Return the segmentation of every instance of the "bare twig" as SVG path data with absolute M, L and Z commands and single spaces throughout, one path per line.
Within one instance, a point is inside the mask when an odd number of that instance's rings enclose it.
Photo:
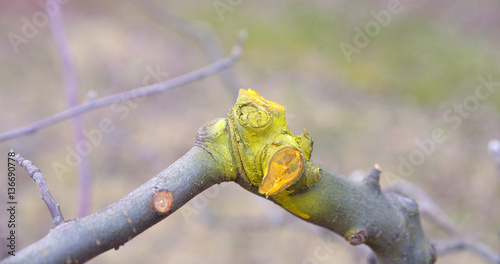
M 407 195 L 413 198 L 418 202 L 421 213 L 423 217 L 425 217 L 445 231 L 453 237 L 457 237 L 461 236 L 460 232 L 457 228 L 453 222 L 436 204 L 433 200 L 424 190 L 417 186 L 409 182 L 401 182 L 390 188 L 395 192 Z
M 147 12 L 154 18 L 164 25 L 171 28 L 187 37 L 199 40 L 211 62 L 215 62 L 224 56 L 224 51 L 215 33 L 206 24 L 199 22 L 190 20 L 172 11 L 162 4 L 157 1 L 144 1 L 134 0 L 133 2 Z M 234 98 L 236 99 L 240 87 L 236 76 L 231 68 L 228 68 L 220 72 L 220 76 L 223 82 L 230 91 Z
M 54 225 L 56 226 L 63 222 L 64 220 L 63 216 L 61 212 L 59 204 L 56 203 L 51 194 L 47 186 L 43 175 L 39 169 L 29 160 L 24 159 L 23 157 L 17 154 L 14 158 L 18 164 L 24 167 L 27 171 L 30 176 L 37 184 L 40 190 L 42 199 L 46 204 L 52 216 Z
M 43 127 L 56 123 L 97 108 L 143 96 L 149 95 L 165 91 L 203 78 L 227 68 L 233 65 L 241 56 L 243 49 L 243 45 L 247 36 L 247 31 L 240 31 L 238 43 L 232 50 L 230 55 L 198 70 L 185 74 L 163 82 L 112 95 L 107 96 L 96 100 L 89 101 L 44 119 L 23 127 L 0 134 L 0 142 L 16 137 L 34 132 Z
M 77 107 L 78 103 L 78 89 L 76 72 L 72 56 L 69 47 L 67 37 L 65 33 L 64 24 L 62 16 L 62 7 L 56 0 L 53 4 L 57 6 L 57 12 L 54 12 L 54 16 L 50 16 L 50 25 L 53 35 L 55 45 L 61 57 L 63 69 L 63 74 L 67 99 L 69 108 Z M 79 171 L 78 195 L 79 199 L 78 206 L 78 217 L 82 217 L 88 214 L 90 210 L 90 163 L 88 155 L 82 155 L 80 163 L 78 167 Z M 85 140 L 83 132 L 85 126 L 82 118 L 79 114 L 72 118 L 72 124 L 73 138 L 76 145 Z
M 483 257 L 491 262 L 496 264 L 499 263 L 500 259 L 495 252 L 494 252 L 487 246 L 474 240 L 458 240 L 460 241 L 444 242 L 436 243 L 438 254 L 441 255 L 463 250 L 469 250 Z
M 487 259 L 493 263 L 500 263 L 500 258 L 496 252 L 486 245 L 472 238 L 468 237 L 460 232 L 455 225 L 452 220 L 445 215 L 434 202 L 430 196 L 421 188 L 408 182 L 401 182 L 391 188 L 394 192 L 405 194 L 412 197 L 418 202 L 420 211 L 423 217 L 427 218 L 431 222 L 435 224 L 450 235 L 451 237 L 450 241 L 436 243 L 437 254 L 441 256 L 448 253 L 467 249 Z

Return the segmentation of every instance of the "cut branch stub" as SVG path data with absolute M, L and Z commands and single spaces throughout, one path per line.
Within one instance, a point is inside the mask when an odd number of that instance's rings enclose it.
M 360 230 L 356 230 L 353 234 L 347 236 L 346 240 L 352 245 L 354 246 L 359 245 L 365 243 L 365 242 L 367 238 L 367 231 L 363 229 L 358 229 Z
M 287 147 L 274 152 L 271 159 L 268 163 L 269 164 L 267 170 L 264 170 L 264 177 L 261 185 L 258 192 L 267 196 L 275 194 L 288 187 L 296 181 L 302 173 L 304 165 L 304 159 L 302 153 L 298 149 Z
M 306 131 L 301 135 L 295 137 L 291 132 L 286 123 L 285 108 L 277 103 L 267 100 L 251 89 L 245 90 L 241 89 L 236 104 L 228 113 L 227 124 L 229 124 L 232 153 L 236 162 L 240 178 L 246 183 L 259 189 L 259 193 L 268 196 L 277 194 L 286 189 L 291 194 L 304 189 L 318 182 L 322 177 L 319 169 L 310 168 L 309 160 L 311 155 L 313 141 Z M 309 168 L 308 172 L 317 172 L 311 174 L 303 173 Z
M 171 210 L 173 203 L 173 196 L 169 190 L 163 189 L 153 188 L 153 192 L 152 201 L 153 208 L 157 214 L 161 215 L 166 214 Z

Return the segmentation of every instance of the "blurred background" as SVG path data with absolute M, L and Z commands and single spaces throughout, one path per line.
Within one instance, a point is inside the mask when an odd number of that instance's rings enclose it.
M 497 232 L 500 226 L 500 183 L 494 160 L 486 148 L 490 139 L 500 138 L 500 48 L 500 2 L 493 0 L 463 1 L 275 1 L 149 1 L 62 1 L 64 24 L 76 70 L 80 104 L 86 101 L 89 93 L 102 97 L 174 77 L 207 65 L 214 59 L 229 52 L 241 27 L 249 32 L 243 56 L 232 70 L 138 101 L 130 101 L 88 112 L 82 116 L 86 131 L 96 130 L 103 119 L 110 119 L 115 128 L 89 150 L 91 185 L 91 214 L 119 199 L 167 167 L 192 147 L 198 127 L 213 119 L 225 116 L 236 100 L 237 88 L 252 88 L 265 97 L 286 107 L 289 126 L 295 134 L 300 134 L 305 127 L 314 140 L 313 160 L 343 175 L 366 175 L 375 162 L 381 165 L 383 187 L 388 188 L 399 181 L 409 181 L 425 190 L 462 233 L 496 250 L 500 247 Z M 91 263 L 365 263 L 368 253 L 364 246 L 351 247 L 342 238 L 295 218 L 270 202 L 249 193 L 233 183 L 224 183 L 206 191 L 177 212 L 121 247 L 98 256 Z M 0 134 L 67 109 L 61 60 L 49 24 L 43 22 L 43 1 L 1 1 L 0 6 Z M 41 168 L 54 199 L 60 204 L 65 219 L 76 218 L 78 209 L 78 169 L 72 165 L 63 171 L 56 169 L 58 164 L 68 165 L 67 157 L 75 148 L 70 119 L 30 134 L 0 143 L 2 156 L 11 148 Z M 17 248 L 21 249 L 45 236 L 54 225 L 38 189 L 25 170 L 17 166 Z M 436 263 L 491 263 L 467 251 L 441 256 Z M 448 241 L 449 235 L 431 222 L 422 219 L 426 234 L 435 241 Z M 1 208 L 6 207 L 6 161 L 0 163 Z M 2 208 L 0 227 L 1 238 L 6 237 L 7 215 Z M 28 31 L 30 22 L 37 30 Z M 432 138 L 439 131 L 439 142 Z

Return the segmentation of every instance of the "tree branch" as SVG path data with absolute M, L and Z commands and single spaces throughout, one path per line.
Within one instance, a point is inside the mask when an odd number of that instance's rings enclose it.
M 190 38 L 198 39 L 206 53 L 210 61 L 214 62 L 223 57 L 225 52 L 216 35 L 210 27 L 204 23 L 200 22 L 194 22 L 174 12 L 158 1 L 146 1 L 134 0 L 133 2 L 140 7 L 155 19 L 161 23 Z M 228 68 L 219 72 L 219 74 L 223 82 L 235 99 L 236 99 L 240 85 L 232 68 Z
M 469 250 L 474 253 L 480 256 L 494 264 L 500 263 L 500 259 L 497 253 L 493 252 L 489 247 L 477 241 L 471 240 L 460 240 L 456 241 L 451 241 L 437 243 L 436 246 L 438 253 L 440 256 L 451 253 L 454 253 L 458 251 Z
M 41 198 L 46 204 L 52 216 L 54 225 L 57 226 L 65 220 L 61 212 L 59 204 L 56 203 L 51 194 L 47 186 L 43 175 L 39 169 L 29 160 L 24 159 L 20 154 L 16 154 L 14 158 L 18 164 L 24 167 L 27 171 L 30 176 L 37 184 L 41 193 Z
M 149 95 L 165 91 L 206 77 L 212 74 L 232 66 L 241 56 L 243 49 L 243 45 L 247 36 L 248 32 L 243 30 L 239 32 L 238 44 L 232 50 L 229 56 L 198 70 L 177 77 L 164 82 L 159 83 L 112 95 L 107 96 L 96 100 L 91 100 L 78 106 L 71 108 L 47 118 L 41 120 L 26 126 L 0 134 L 0 142 L 8 140 L 12 138 L 27 134 L 32 133 L 42 128 L 67 119 L 94 109 L 135 98 Z
M 415 201 L 408 197 L 392 192 L 382 193 L 377 182 L 381 169 L 377 166 L 363 182 L 355 182 L 311 162 L 312 140 L 307 133 L 297 136 L 292 135 L 285 121 L 284 107 L 263 98 L 253 90 L 241 91 L 235 106 L 230 111 L 227 118 L 219 118 L 207 123 L 198 130 L 195 146 L 185 155 L 157 176 L 117 202 L 96 213 L 81 219 L 64 222 L 39 241 L 18 253 L 15 257 L 9 257 L 2 263 L 23 263 L 35 259 L 41 263 L 83 262 L 107 250 L 118 247 L 169 215 L 195 196 L 212 185 L 224 181 L 234 181 L 250 192 L 273 201 L 301 219 L 328 229 L 342 236 L 353 245 L 366 244 L 374 251 L 380 263 L 385 264 L 411 263 L 428 264 L 434 263 L 436 256 L 435 249 L 424 234 L 420 223 L 418 207 Z
M 374 251 L 381 263 L 434 263 L 436 256 L 435 250 L 425 235 L 420 224 L 418 205 L 410 198 L 392 193 L 382 193 L 368 184 L 355 182 L 350 180 L 327 169 L 320 167 L 323 171 L 323 177 L 322 181 L 302 193 L 289 197 L 289 201 L 284 202 L 279 199 L 273 201 L 290 211 L 300 211 L 309 218 L 300 217 L 307 221 L 324 227 L 342 236 L 354 245 L 365 243 Z M 364 237 L 361 241 L 360 237 Z
M 122 245 L 172 213 L 202 191 L 215 184 L 223 181 L 225 174 L 221 167 L 208 152 L 198 147 L 193 147 L 190 151 L 162 172 L 123 198 L 111 205 L 95 213 L 80 219 L 67 220 L 52 230 L 44 238 L 20 251 L 15 255 L 2 260 L 1 264 L 16 263 L 31 263 L 35 260 L 39 263 L 82 263 L 112 248 L 118 249 Z

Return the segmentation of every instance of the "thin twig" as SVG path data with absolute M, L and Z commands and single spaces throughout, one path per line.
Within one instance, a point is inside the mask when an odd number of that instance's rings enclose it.
M 400 182 L 391 188 L 392 191 L 403 194 L 407 195 L 415 199 L 419 205 L 419 207 L 421 214 L 439 227 L 453 237 L 457 237 L 461 236 L 460 232 L 451 219 L 440 209 L 429 195 L 421 188 L 409 182 Z
M 392 187 L 391 190 L 395 192 L 407 195 L 415 199 L 419 205 L 419 208 L 422 216 L 438 226 L 443 230 L 448 233 L 451 237 L 450 241 L 437 243 L 436 248 L 439 256 L 449 253 L 467 249 L 487 259 L 493 263 L 500 263 L 500 258 L 496 252 L 486 245 L 461 233 L 450 218 L 445 215 L 434 202 L 430 196 L 421 188 L 408 182 L 401 182 Z
M 54 12 L 53 16 L 50 16 L 50 25 L 57 50 L 61 56 L 66 95 L 69 109 L 78 106 L 78 89 L 76 72 L 73 58 L 70 51 L 68 42 L 64 27 L 64 23 L 62 15 L 62 7 L 56 0 L 53 4 L 57 7 L 58 12 Z M 90 208 L 90 185 L 91 187 L 90 163 L 88 155 L 82 155 L 80 163 L 78 167 L 79 172 L 78 193 L 78 217 L 82 217 L 88 215 Z M 81 142 L 86 140 L 83 133 L 85 126 L 82 118 L 79 114 L 72 118 L 72 129 L 74 142 L 75 146 Z
M 198 39 L 211 62 L 215 62 L 224 56 L 224 50 L 216 35 L 208 25 L 196 21 L 192 21 L 174 12 L 158 1 L 146 1 L 134 0 L 133 2 L 151 15 L 155 19 L 164 25 L 171 28 L 189 38 Z M 232 68 L 227 68 L 219 73 L 222 80 L 233 96 L 236 99 L 240 87 L 235 74 Z
M 37 184 L 40 190 L 42 199 L 46 204 L 52 216 L 54 225 L 56 226 L 63 222 L 64 218 L 61 212 L 59 204 L 56 203 L 51 194 L 47 186 L 43 175 L 39 169 L 29 160 L 24 159 L 23 157 L 17 154 L 14 158 L 18 164 L 24 167 L 27 171 L 30 176 Z
M 483 244 L 473 240 L 467 240 L 469 241 L 462 240 L 457 241 L 447 242 L 441 242 L 437 243 L 436 247 L 437 251 L 440 256 L 450 253 L 453 253 L 457 251 L 469 250 L 483 257 L 491 262 L 496 264 L 499 263 L 500 259 L 495 252 L 494 252 L 487 246 Z
M 39 129 L 81 114 L 94 109 L 135 98 L 162 92 L 201 79 L 231 66 L 240 58 L 243 50 L 243 45 L 247 36 L 247 31 L 240 31 L 238 43 L 232 50 L 230 55 L 198 70 L 182 75 L 166 81 L 120 93 L 89 101 L 73 108 L 68 109 L 52 116 L 23 127 L 9 131 L 0 134 L 0 142 L 16 137 L 34 132 Z

